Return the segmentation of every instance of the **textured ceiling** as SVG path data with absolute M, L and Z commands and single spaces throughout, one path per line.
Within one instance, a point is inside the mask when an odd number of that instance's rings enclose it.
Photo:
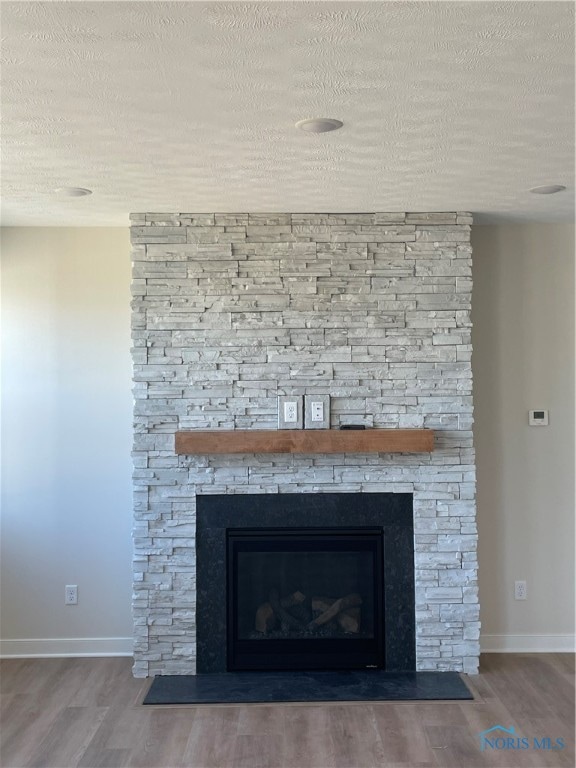
M 3 127 L 2 170 L 3 223 L 7 225 L 126 225 L 129 211 L 473 211 L 479 221 L 570 219 L 574 210 L 574 8 L 573 2 L 260 2 L 81 2 L 1 2 Z M 294 129 L 294 122 L 313 115 L 342 119 L 345 128 L 335 133 L 314 136 Z M 68 185 L 90 187 L 95 193 L 87 198 L 59 199 L 52 190 Z M 547 183 L 563 183 L 569 190 L 549 198 L 530 194 L 528 188 Z

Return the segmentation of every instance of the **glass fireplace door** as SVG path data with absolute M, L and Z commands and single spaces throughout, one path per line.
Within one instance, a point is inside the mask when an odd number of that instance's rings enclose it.
M 228 529 L 227 599 L 228 669 L 347 669 L 383 666 L 383 589 L 382 530 L 365 528 L 327 529 L 232 529 Z

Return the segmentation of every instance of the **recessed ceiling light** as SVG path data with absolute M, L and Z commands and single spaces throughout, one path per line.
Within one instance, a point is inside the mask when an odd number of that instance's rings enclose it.
M 328 118 L 313 118 L 302 120 L 296 123 L 296 127 L 304 131 L 314 133 L 322 133 L 336 130 L 342 127 L 343 124 L 340 120 Z
M 92 194 L 92 190 L 86 188 L 74 187 L 60 187 L 54 190 L 58 195 L 69 197 L 80 197 L 90 195 Z
M 565 190 L 567 188 L 562 185 L 542 185 L 530 189 L 531 193 L 546 195 L 557 193 Z

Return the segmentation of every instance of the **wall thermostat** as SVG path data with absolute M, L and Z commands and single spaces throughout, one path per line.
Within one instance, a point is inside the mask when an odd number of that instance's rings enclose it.
M 547 426 L 549 423 L 548 410 L 529 410 L 529 426 Z

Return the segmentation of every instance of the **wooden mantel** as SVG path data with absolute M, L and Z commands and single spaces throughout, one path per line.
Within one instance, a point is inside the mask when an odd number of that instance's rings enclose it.
M 182 431 L 176 432 L 175 441 L 175 450 L 177 454 L 202 454 L 262 453 L 321 454 L 344 453 L 432 452 L 434 447 L 434 431 L 429 429 L 367 429 L 365 430 L 238 430 Z

